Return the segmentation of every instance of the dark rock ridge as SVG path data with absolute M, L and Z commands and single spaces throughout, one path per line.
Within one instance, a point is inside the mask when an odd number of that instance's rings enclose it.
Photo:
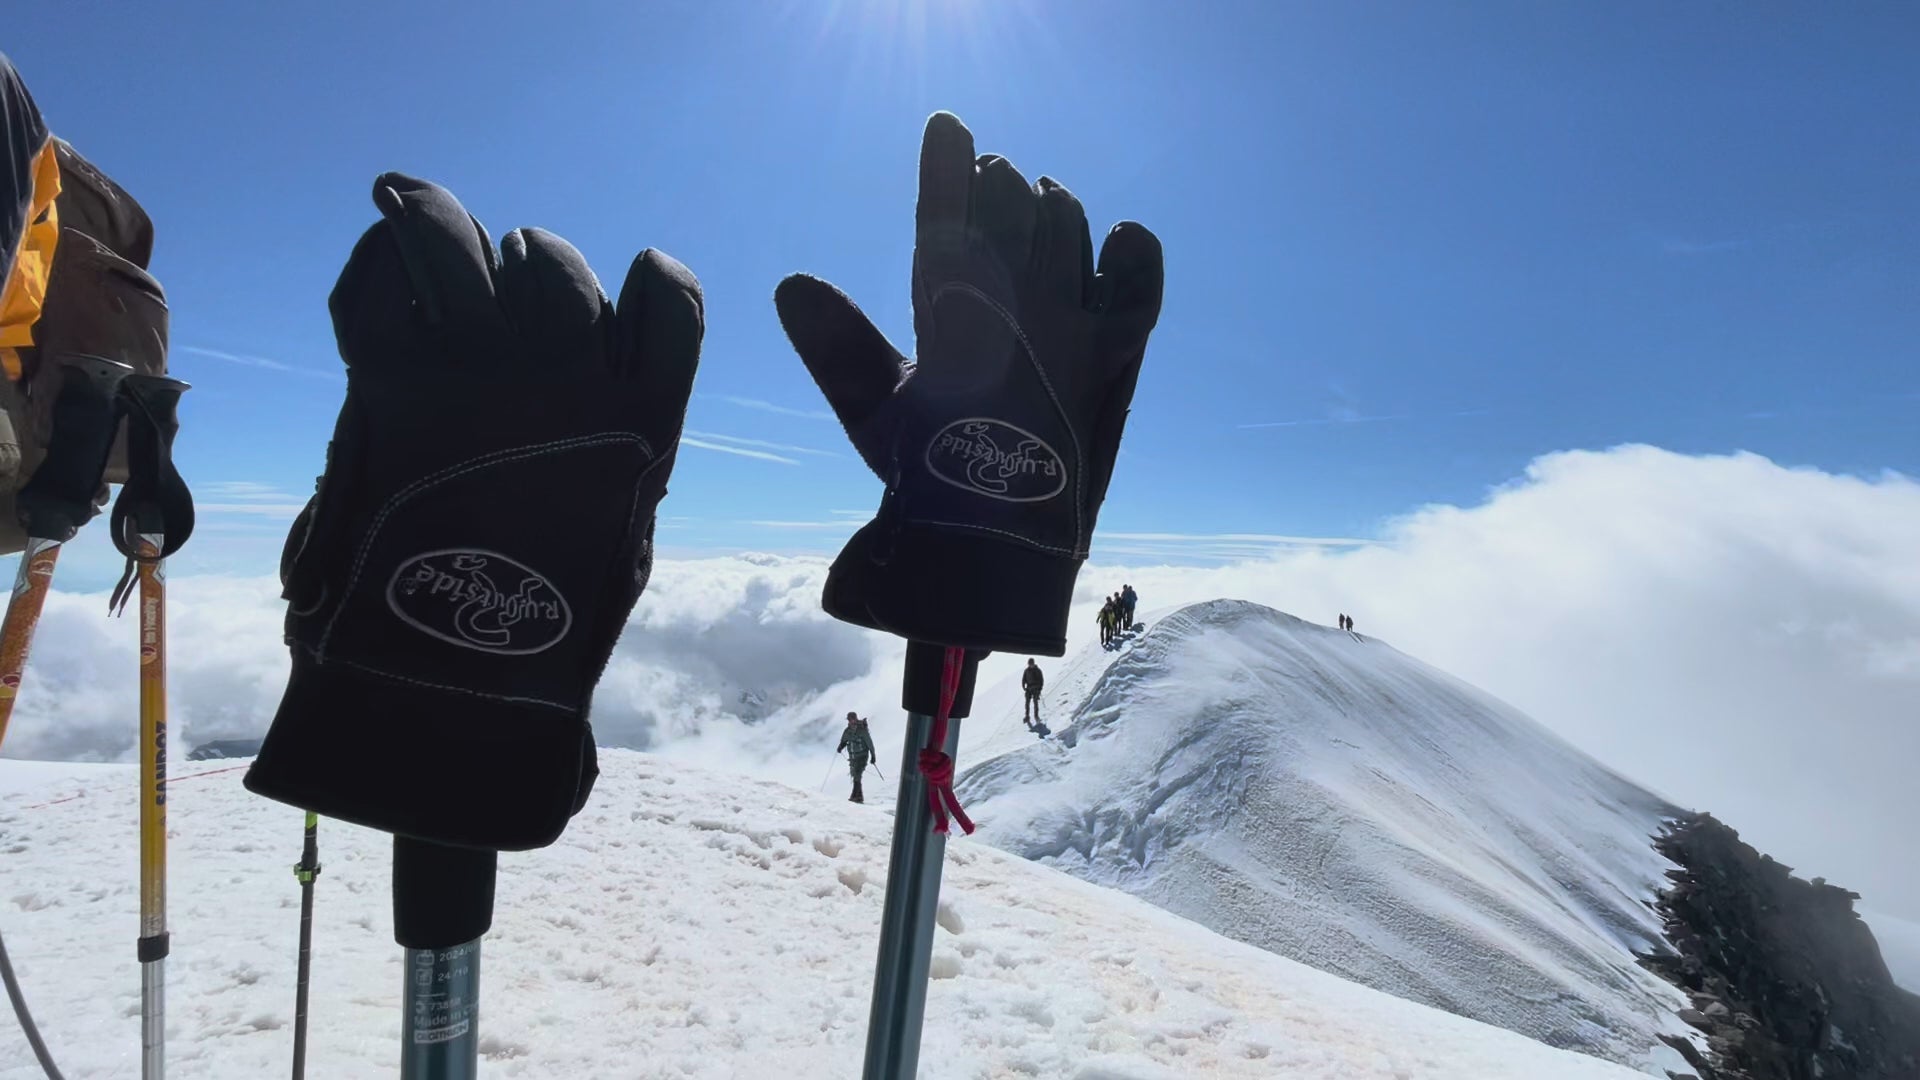
M 1858 895 L 1816 878 L 1808 882 L 1739 839 L 1737 832 L 1706 813 L 1675 820 L 1656 840 L 1658 849 L 1681 868 L 1668 873 L 1673 883 L 1657 903 L 1676 954 L 1643 957 L 1641 962 L 1689 993 L 1695 1008 L 1680 1011 L 1679 1019 L 1706 1034 L 1706 1053 L 1682 1038 L 1666 1039 L 1694 1068 L 1700 1080 L 1920 1080 L 1920 998 L 1895 986 L 1870 930 L 1852 908 Z
M 262 739 L 237 739 L 215 740 L 195 746 L 187 755 L 187 759 L 192 761 L 213 760 L 256 756 L 261 748 Z

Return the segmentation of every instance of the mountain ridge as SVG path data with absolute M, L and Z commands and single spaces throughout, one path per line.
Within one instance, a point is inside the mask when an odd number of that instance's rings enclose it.
M 1653 1073 L 1684 1065 L 1660 1036 L 1691 1036 L 1674 1017 L 1686 998 L 1639 966 L 1636 955 L 1669 950 L 1653 903 L 1673 865 L 1653 848 L 1653 835 L 1684 811 L 1602 765 L 1506 704 L 1379 641 L 1315 624 L 1246 600 L 1213 600 L 1157 614 L 1146 632 L 1109 651 L 1069 659 L 1047 701 L 1056 733 L 1049 741 L 991 740 L 957 786 L 991 843 L 1093 881 L 1125 890 L 1227 935 L 1390 992 Z

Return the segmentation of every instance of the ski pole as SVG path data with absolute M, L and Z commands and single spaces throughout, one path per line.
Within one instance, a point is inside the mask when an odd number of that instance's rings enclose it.
M 168 520 L 182 515 L 166 477 L 182 497 L 186 491 L 169 464 L 178 400 L 189 384 L 166 376 L 137 373 L 125 375 L 118 387 L 127 408 L 129 477 L 114 508 L 114 538 L 138 580 L 140 650 L 139 661 L 141 787 L 140 934 L 136 947 L 142 974 L 142 1080 L 162 1080 L 165 1073 L 165 961 L 171 948 L 166 911 L 167 710 L 164 555 L 169 550 L 167 532 L 175 523 L 190 532 L 190 509 L 187 523 Z M 110 605 L 124 604 L 127 583 L 124 577 Z M 175 534 L 173 549 L 186 537 Z
M 140 712 L 142 721 L 140 830 L 141 834 L 141 913 L 137 952 L 142 969 L 142 1073 L 144 1080 L 160 1080 L 164 1076 L 165 1014 L 165 961 L 170 948 L 166 914 L 166 716 L 164 580 L 159 557 L 164 537 L 158 533 L 142 533 L 141 552 L 152 560 L 140 566 Z
M 895 819 L 863 1073 L 864 1080 L 914 1080 L 917 1070 L 946 837 L 945 818 L 951 808 L 967 832 L 973 828 L 950 799 L 952 757 L 958 744 L 958 725 L 950 722 L 969 713 L 979 655 L 918 642 L 909 642 L 903 698 L 909 712 L 900 783 L 897 787 Z M 929 779 L 929 766 L 944 772 L 939 788 Z
M 497 867 L 497 852 L 444 846 L 396 835 L 393 865 L 393 896 L 396 940 L 405 950 L 401 1080 L 473 1080 L 477 1077 L 480 944 L 491 922 Z
M 48 593 L 61 547 L 94 515 L 97 494 L 118 424 L 114 398 L 120 381 L 133 370 L 129 365 L 90 355 L 60 356 L 61 381 L 53 405 L 52 429 L 46 456 L 16 497 L 16 510 L 27 536 L 10 602 L 0 628 L 0 741 L 4 737 L 23 679 L 33 636 Z
M 312 924 L 315 882 L 321 871 L 317 848 L 317 814 L 308 811 L 305 816 L 303 848 L 301 861 L 293 868 L 302 892 L 297 970 L 296 1007 L 292 1074 L 293 1080 L 303 1080 L 305 1072 L 311 965 Z
M 877 754 L 869 765 L 876 772 L 876 776 L 881 780 L 884 781 L 884 776 L 881 772 L 877 764 Z

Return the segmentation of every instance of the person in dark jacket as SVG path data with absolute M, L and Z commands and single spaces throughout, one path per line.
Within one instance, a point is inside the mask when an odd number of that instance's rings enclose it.
M 847 724 L 835 752 L 846 751 L 853 785 L 849 802 L 864 803 L 862 780 L 864 771 L 875 751 L 866 720 L 861 718 L 854 712 L 848 712 Z
M 1024 722 L 1030 731 L 1040 719 L 1040 699 L 1044 684 L 1044 677 L 1035 660 L 1030 658 L 1022 676 L 1022 686 L 1025 698 L 1025 711 Z
M 1137 594 L 1130 584 L 1125 584 L 1121 593 L 1122 609 L 1122 631 L 1130 631 L 1135 624 L 1135 615 L 1138 598 Z

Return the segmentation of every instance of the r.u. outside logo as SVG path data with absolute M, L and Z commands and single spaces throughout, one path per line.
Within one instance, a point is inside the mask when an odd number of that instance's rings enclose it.
M 526 655 L 542 652 L 562 640 L 571 626 L 572 611 L 562 595 L 539 573 L 500 553 L 474 549 L 446 549 L 419 554 L 399 565 L 387 588 L 387 604 L 401 620 L 427 634 L 453 645 L 499 655 Z
M 1067 484 L 1066 468 L 1058 453 L 1041 438 L 1012 424 L 992 418 L 976 417 L 957 420 L 945 426 L 928 445 L 925 462 L 933 475 L 954 486 L 998 500 L 1021 503 L 1045 501 L 1060 494 Z

